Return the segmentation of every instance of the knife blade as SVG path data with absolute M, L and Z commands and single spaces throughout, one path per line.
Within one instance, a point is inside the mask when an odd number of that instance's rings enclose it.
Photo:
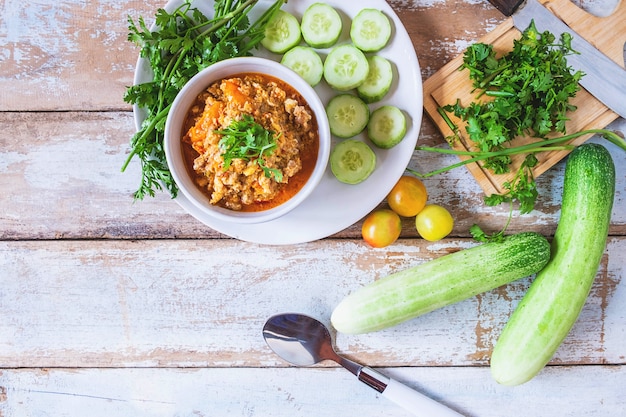
M 597 99 L 620 116 L 626 119 L 626 70 L 605 55 L 567 25 L 536 0 L 490 0 L 488 1 L 505 15 L 512 17 L 514 26 L 521 31 L 525 30 L 533 20 L 538 32 L 549 31 L 558 38 L 562 33 L 567 32 L 572 36 L 571 47 L 580 54 L 567 55 L 567 62 L 573 69 L 583 71 L 584 75 L 579 83 Z

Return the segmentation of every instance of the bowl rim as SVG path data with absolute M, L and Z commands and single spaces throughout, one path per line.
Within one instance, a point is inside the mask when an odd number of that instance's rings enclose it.
M 186 83 L 177 95 L 172 104 L 166 120 L 163 145 L 165 151 L 167 164 L 180 192 L 201 212 L 218 220 L 241 223 L 259 223 L 271 221 L 284 215 L 296 207 L 309 196 L 324 176 L 330 155 L 331 135 L 325 108 L 319 96 L 311 86 L 293 70 L 271 59 L 258 57 L 236 57 L 217 62 L 199 72 Z M 259 73 L 269 75 L 286 82 L 303 96 L 316 116 L 319 133 L 319 146 L 316 164 L 309 178 L 302 188 L 286 202 L 264 211 L 246 212 L 232 210 L 208 203 L 208 198 L 195 184 L 190 175 L 186 172 L 180 139 L 184 117 L 198 94 L 214 82 L 230 76 L 244 73 Z

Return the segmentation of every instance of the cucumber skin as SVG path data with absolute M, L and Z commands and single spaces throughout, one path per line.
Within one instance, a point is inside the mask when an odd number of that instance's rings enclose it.
M 363 51 L 366 52 L 376 52 L 384 48 L 388 43 L 390 39 L 392 31 L 391 23 L 388 17 L 379 10 L 377 9 L 367 8 L 361 10 L 353 19 L 350 31 L 350 36 L 353 44 Z M 363 19 L 372 14 L 380 16 L 380 22 L 384 22 L 381 28 L 383 32 L 378 34 L 377 42 L 371 42 L 368 44 L 367 40 L 362 43 L 358 32 L 361 27 Z
M 354 292 L 343 299 L 332 312 L 331 321 L 337 331 L 352 334 L 372 332 L 393 326 L 405 321 L 498 287 L 518 279 L 534 274 L 543 268 L 550 258 L 550 245 L 546 238 L 536 232 L 525 232 L 507 236 L 503 242 L 490 242 L 468 249 L 455 252 L 380 279 Z
M 343 23 L 339 14 L 335 8 L 325 3 L 321 3 L 314 3 L 309 6 L 303 15 L 301 27 L 302 27 L 302 36 L 305 42 L 311 47 L 321 49 L 328 48 L 336 44 L 341 34 Z M 310 17 L 309 13 L 313 13 L 318 8 L 325 9 L 332 17 L 332 19 L 336 21 L 338 27 L 338 31 L 326 41 L 317 41 L 312 38 L 308 30 L 308 21 Z
M 298 73 L 308 84 L 314 87 L 320 82 L 323 76 L 323 62 L 320 56 L 313 48 L 306 46 L 295 46 L 286 52 L 281 59 L 281 63 Z M 302 73 L 300 68 L 296 65 L 303 62 L 301 57 L 305 58 L 309 58 L 307 63 L 310 64 L 310 71 L 307 73 Z
M 360 183 L 366 180 L 372 173 L 375 169 L 376 163 L 376 155 L 370 147 L 366 143 L 352 139 L 347 139 L 337 144 L 330 153 L 329 163 L 332 172 L 338 181 L 352 185 Z M 370 165 L 365 163 L 361 164 L 359 174 L 355 176 L 345 172 L 350 169 L 345 167 L 346 162 L 342 159 L 350 157 L 342 154 L 346 146 L 348 149 L 358 147 L 362 153 L 359 157 L 367 161 L 371 161 Z M 348 165 L 354 161 L 347 161 Z
M 402 141 L 406 134 L 407 126 L 407 122 L 403 112 L 397 107 L 390 105 L 385 105 L 374 111 L 371 115 L 367 126 L 368 130 L 368 135 L 373 144 L 382 149 L 391 149 Z M 386 116 L 385 111 L 396 113 L 398 116 L 396 121 L 402 123 L 395 136 L 388 136 L 383 133 L 383 137 L 380 136 L 380 132 L 377 131 L 377 120 L 380 116 L 382 114 Z
M 329 122 L 331 134 L 343 139 L 351 138 L 359 134 L 365 130 L 370 119 L 370 110 L 366 103 L 358 97 L 354 95 L 346 93 L 342 93 L 333 97 L 326 106 L 326 111 Z M 357 108 L 354 113 L 359 113 L 363 116 L 362 120 L 354 120 L 359 123 L 349 129 L 344 129 L 343 123 L 337 123 L 335 120 L 336 113 L 342 108 L 341 104 L 345 103 L 347 100 Z
M 302 38 L 300 29 L 300 25 L 296 17 L 292 14 L 283 10 L 279 10 L 274 16 L 273 20 L 277 20 L 281 19 L 288 22 L 292 23 L 292 28 L 296 33 L 289 43 L 284 43 L 281 45 L 274 43 L 269 37 L 265 37 L 261 40 L 261 44 L 272 53 L 283 54 L 299 44 Z M 271 24 L 267 26 L 270 28 Z
M 390 89 L 393 82 L 393 71 L 391 62 L 382 56 L 374 55 L 367 58 L 370 65 L 370 75 L 373 71 L 378 72 L 389 73 L 388 82 L 382 85 L 375 83 L 377 88 L 373 88 L 372 83 L 368 82 L 370 77 L 369 73 L 364 83 L 357 87 L 357 94 L 365 103 L 370 104 L 380 101 L 386 96 Z
M 537 276 L 502 331 L 493 351 L 491 361 L 491 374 L 499 384 L 514 386 L 527 382 L 539 373 L 550 360 L 575 323 L 586 301 L 598 270 L 606 245 L 615 190 L 615 168 L 610 154 L 602 145 L 584 144 L 575 149 L 570 155 L 565 169 L 561 215 L 552 244 L 552 257 L 548 264 Z

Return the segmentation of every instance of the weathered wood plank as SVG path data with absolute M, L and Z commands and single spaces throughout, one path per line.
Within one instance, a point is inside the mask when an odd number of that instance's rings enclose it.
M 0 54 L 3 60 L 0 70 L 0 109 L 6 111 L 120 109 L 129 107 L 121 100 L 126 86 L 131 84 L 138 51 L 127 40 L 127 15 L 136 16 L 146 14 L 153 16 L 157 8 L 164 5 L 165 1 L 135 1 L 99 0 L 82 1 L 72 0 L 46 0 L 34 2 L 25 7 L 23 3 L 15 0 L 7 0 L 1 5 L 3 24 L 0 28 Z
M 406 412 L 358 381 L 345 370 L 321 368 L 299 369 L 294 368 L 282 369 L 213 368 L 209 369 L 12 369 L 0 371 L 0 414 L 4 417 L 46 416 L 65 417 L 123 417 L 164 416 L 232 417 L 270 416 L 279 417 L 306 416 L 333 417 L 338 415 L 381 416 L 408 416 Z M 522 386 L 511 388 L 497 385 L 491 378 L 487 368 L 385 368 L 380 370 L 469 417 L 494 417 L 523 415 L 527 417 L 544 417 L 548 415 L 587 417 L 622 417 L 626 412 L 626 401 L 622 391 L 626 381 L 626 366 L 593 366 L 589 367 L 550 367 L 538 378 Z
M 0 367 L 59 367 L 284 366 L 267 348 L 260 334 L 264 322 L 270 315 L 291 310 L 311 314 L 327 322 L 333 309 L 343 297 L 359 287 L 387 274 L 475 244 L 466 238 L 433 244 L 418 240 L 406 240 L 382 250 L 372 250 L 360 241 L 328 240 L 278 249 L 231 240 L 97 241 L 0 241 Z M 492 346 L 510 314 L 531 281 L 524 279 L 383 331 L 362 335 L 337 335 L 337 347 L 349 356 L 374 366 L 464 366 L 488 363 Z M 553 361 L 559 364 L 625 364 L 626 304 L 626 237 L 611 237 L 596 282 L 582 316 Z
M 137 48 L 127 41 L 127 15 L 136 18 L 143 15 L 148 22 L 152 22 L 157 9 L 167 2 L 158 0 L 142 1 L 93 0 L 88 2 L 74 0 L 54 1 L 48 0 L 31 3 L 27 9 L 18 0 L 5 0 L 2 9 L 3 20 L 7 23 L 0 28 L 0 56 L 4 60 L 0 70 L 0 110 L 8 111 L 39 110 L 114 110 L 129 109 L 121 100 L 125 89 L 131 83 L 138 52 Z M 423 76 L 427 77 L 464 50 L 466 46 L 497 26 L 505 18 L 486 1 L 447 2 L 428 0 L 390 0 L 390 4 L 399 15 L 412 39 L 420 61 Z M 603 11 L 613 4 L 596 0 L 592 2 L 576 2 Z
M 125 173 L 119 172 L 128 152 L 128 141 L 134 130 L 131 115 L 125 112 L 65 113 L 0 113 L 0 186 L 4 192 L 0 203 L 0 239 L 107 238 L 128 238 L 217 237 L 221 235 L 192 218 L 164 193 L 133 203 L 132 193 L 139 184 L 139 163 L 134 161 Z M 454 215 L 456 224 L 453 236 L 467 236 L 471 224 L 478 223 L 488 229 L 496 230 L 504 225 L 508 216 L 508 207 L 491 208 L 484 205 L 482 190 L 463 166 L 444 174 L 426 179 L 425 183 L 430 193 L 430 201 L 450 208 Z M 536 230 L 548 235 L 553 233 L 559 214 L 563 168 L 562 162 L 537 180 L 541 197 L 536 211 L 526 216 L 517 216 L 511 225 L 510 231 Z M 626 177 L 618 175 L 611 234 L 626 235 Z M 422 152 L 416 152 L 409 166 L 421 172 L 428 172 L 458 161 L 456 157 Z M 435 146 L 440 139 L 425 121 L 420 141 Z M 626 169 L 626 154 L 608 143 L 620 173 Z M 403 237 L 417 237 L 412 219 L 405 219 Z M 357 238 L 361 235 L 358 224 L 336 236 Z M 620 118 L 611 128 L 626 132 L 626 122 Z
M 219 236 L 187 215 L 164 193 L 134 204 L 132 194 L 139 184 L 139 163 L 133 164 L 122 174 L 121 168 L 126 158 L 129 140 L 134 130 L 130 113 L 2 113 L 0 117 L 0 173 L 0 184 L 4 193 L 0 205 L 0 237 L 6 239 L 27 238 L 74 238 L 83 236 L 88 238 L 169 236 L 192 235 L 211 237 Z
M 504 20 L 504 16 L 500 13 L 487 1 L 476 1 L 450 2 L 431 0 L 408 1 L 404 0 L 392 0 L 388 2 L 399 16 L 411 38 L 420 63 L 424 79 L 428 78 L 447 62 L 463 52 L 469 44 L 476 41 L 493 29 Z
M 139 167 L 134 162 L 126 173 L 119 173 L 134 127 L 130 110 L 120 97 L 131 82 L 138 50 L 126 40 L 126 15 L 152 17 L 165 0 L 39 1 L 27 4 L 6 0 L 0 4 L 0 241 L 0 417 L 44 416 L 271 416 L 360 414 L 398 416 L 407 414 L 330 363 L 313 369 L 291 369 L 265 347 L 260 330 L 267 316 L 282 311 L 303 311 L 327 321 L 334 306 L 350 291 L 389 273 L 474 244 L 467 236 L 473 222 L 495 231 L 505 223 L 509 209 L 484 207 L 480 188 L 463 168 L 426 180 L 433 201 L 450 207 L 457 224 L 452 237 L 434 245 L 416 238 L 411 219 L 404 222 L 403 240 L 383 250 L 371 250 L 360 240 L 360 222 L 324 241 L 276 248 L 229 240 L 188 216 L 165 194 L 133 204 L 131 195 L 139 180 Z M 592 293 L 577 324 L 547 369 L 529 383 L 513 389 L 495 385 L 486 366 L 495 338 L 532 280 L 524 279 L 384 331 L 358 336 L 337 335 L 337 349 L 355 360 L 374 366 L 470 416 L 526 415 L 624 416 L 626 407 L 622 391 L 626 381 L 626 282 L 626 178 L 619 176 L 609 243 Z M 407 28 L 419 57 L 425 78 L 505 19 L 485 1 L 389 0 Z M 514 221 L 510 231 L 533 230 L 552 235 L 558 218 L 563 167 L 562 163 L 540 178 L 539 185 L 543 198 L 536 212 Z M 455 157 L 415 154 L 410 165 L 423 173 L 456 161 Z M 424 120 L 419 143 L 443 147 L 441 137 L 430 121 Z M 613 149 L 619 173 L 626 169 L 625 156 Z M 625 133 L 625 121 L 619 120 L 611 127 Z M 615 0 L 594 0 L 591 5 Z
M 71 0 L 46 0 L 32 3 L 26 8 L 18 0 L 5 0 L 1 8 L 4 25 L 0 26 L 0 57 L 3 61 L 0 67 L 0 111 L 91 110 L 129 110 L 122 98 L 126 87 L 132 83 L 138 49 L 127 41 L 127 15 L 136 18 L 142 16 L 151 24 L 157 9 L 167 3 L 163 0 L 138 1 L 98 0 L 85 1 Z M 435 8 L 431 0 L 390 1 L 405 23 L 424 67 L 424 76 L 432 73 L 462 49 L 467 42 L 478 38 L 503 18 L 487 2 L 438 2 Z

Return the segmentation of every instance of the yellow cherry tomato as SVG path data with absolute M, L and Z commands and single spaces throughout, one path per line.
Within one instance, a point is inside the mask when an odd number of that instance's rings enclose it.
M 395 242 L 400 235 L 402 226 L 400 217 L 394 211 L 386 209 L 381 209 L 370 213 L 364 221 L 362 227 L 362 235 L 364 240 L 371 246 L 377 248 L 381 248 L 389 245 Z
M 422 181 L 415 177 L 405 175 L 400 178 L 387 196 L 387 201 L 391 209 L 401 216 L 406 217 L 412 217 L 417 215 L 425 206 L 428 198 L 428 194 L 425 186 Z
M 415 220 L 416 228 L 421 237 L 429 241 L 437 241 L 447 236 L 453 230 L 454 221 L 449 211 L 443 207 L 435 204 L 431 204 L 425 206 L 417 215 Z

